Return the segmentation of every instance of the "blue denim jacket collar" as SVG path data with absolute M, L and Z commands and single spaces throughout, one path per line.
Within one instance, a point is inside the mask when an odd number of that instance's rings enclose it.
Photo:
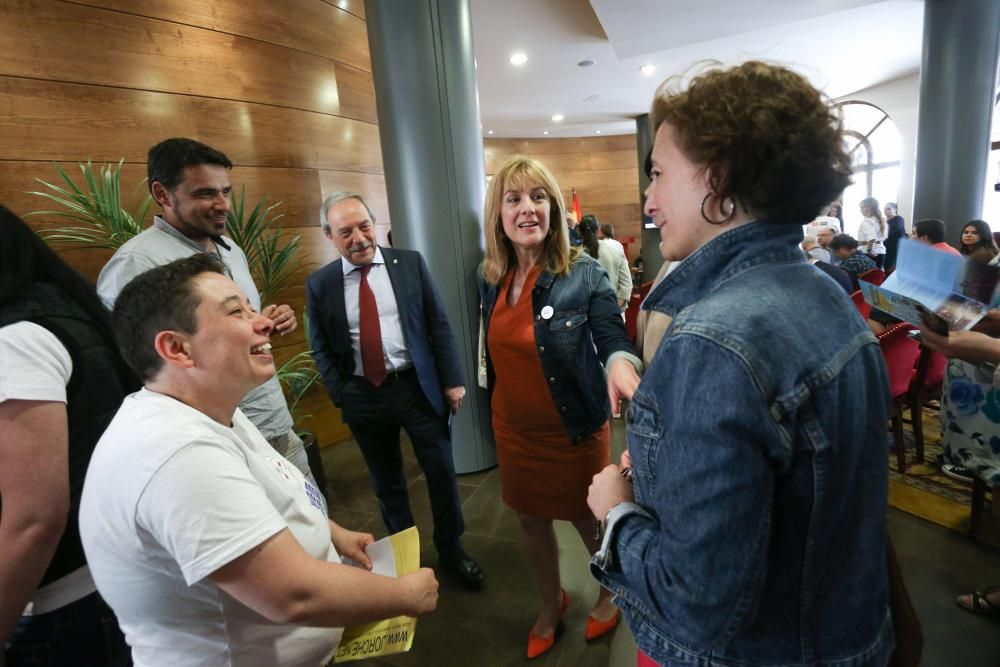
M 643 310 L 655 310 L 674 316 L 683 309 L 700 300 L 730 278 L 756 265 L 783 262 L 805 261 L 799 246 L 803 237 L 802 228 L 799 224 L 760 219 L 734 228 L 709 241 L 690 255 L 652 291 L 642 305 Z
M 555 275 L 543 269 L 539 275 L 536 281 L 536 286 L 544 289 L 548 289 L 554 283 Z

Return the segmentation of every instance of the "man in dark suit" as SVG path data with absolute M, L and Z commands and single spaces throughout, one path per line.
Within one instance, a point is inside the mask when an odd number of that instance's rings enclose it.
M 309 276 L 306 286 L 310 336 L 314 357 L 331 400 L 339 407 L 365 458 L 388 532 L 395 533 L 413 525 L 401 455 L 399 437 L 401 427 L 406 430 L 426 479 L 434 520 L 434 541 L 441 566 L 471 588 L 483 587 L 484 573 L 460 545 L 464 522 L 454 474 L 449 417 L 460 409 L 465 392 L 463 373 L 450 325 L 423 258 L 417 252 L 377 247 L 373 214 L 360 194 L 341 191 L 328 197 L 320 211 L 324 233 L 342 257 Z

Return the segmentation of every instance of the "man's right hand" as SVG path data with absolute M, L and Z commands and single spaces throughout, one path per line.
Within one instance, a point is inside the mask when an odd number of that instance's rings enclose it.
M 421 568 L 416 572 L 404 576 L 400 579 L 407 584 L 412 602 L 412 616 L 421 616 L 434 611 L 437 605 L 439 584 L 431 568 Z

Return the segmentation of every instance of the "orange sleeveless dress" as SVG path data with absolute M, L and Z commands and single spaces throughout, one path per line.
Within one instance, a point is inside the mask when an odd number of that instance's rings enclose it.
M 532 305 L 532 292 L 541 270 L 536 267 L 528 276 L 517 304 L 508 306 L 507 297 L 513 274 L 508 272 L 499 291 L 487 334 L 487 343 L 495 375 L 491 406 L 503 500 L 512 510 L 529 515 L 562 520 L 584 520 L 593 517 L 586 503 L 587 492 L 593 476 L 610 462 L 610 428 L 606 421 L 600 430 L 573 445 L 549 391 L 535 342 Z

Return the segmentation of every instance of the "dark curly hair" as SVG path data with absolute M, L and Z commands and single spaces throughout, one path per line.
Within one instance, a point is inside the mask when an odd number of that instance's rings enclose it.
M 679 90 L 680 77 L 670 78 L 660 86 L 652 104 L 651 115 L 654 134 L 664 122 L 670 126 L 678 145 L 689 160 L 704 168 L 712 192 L 733 198 L 743 210 L 789 223 L 803 224 L 813 219 L 830 201 L 836 200 L 850 183 L 851 163 L 844 146 L 841 119 L 822 94 L 803 77 L 786 68 L 752 60 L 730 69 L 709 68 L 694 77 L 683 92 Z

